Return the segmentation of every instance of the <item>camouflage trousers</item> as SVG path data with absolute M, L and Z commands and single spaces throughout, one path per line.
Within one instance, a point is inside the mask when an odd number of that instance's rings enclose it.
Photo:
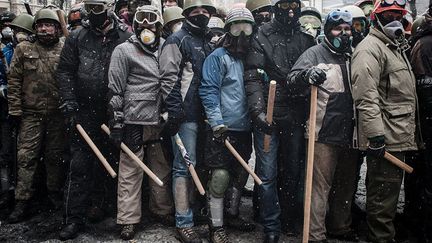
M 44 163 L 47 175 L 46 184 L 49 194 L 60 193 L 63 185 L 63 163 L 64 139 L 65 133 L 63 127 L 64 121 L 63 116 L 59 113 L 47 115 L 33 114 L 24 114 L 21 121 L 18 142 L 18 173 L 17 186 L 15 194 L 16 200 L 29 200 L 33 195 L 35 191 L 35 178 L 37 178 L 37 171 L 38 163 Z

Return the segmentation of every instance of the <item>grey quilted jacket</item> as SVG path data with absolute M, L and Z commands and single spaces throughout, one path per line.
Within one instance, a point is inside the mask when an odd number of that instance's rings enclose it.
M 158 57 L 158 51 L 153 53 L 140 43 L 134 34 L 124 43 L 116 47 L 112 55 L 108 76 L 109 80 L 109 88 L 113 95 L 109 103 L 113 110 L 123 112 L 125 124 L 152 125 L 158 125 L 160 121 L 161 100 Z

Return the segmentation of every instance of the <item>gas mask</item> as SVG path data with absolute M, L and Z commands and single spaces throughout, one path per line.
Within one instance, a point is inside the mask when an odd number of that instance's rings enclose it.
M 301 15 L 300 3 L 291 1 L 289 2 L 282 2 L 277 4 L 274 9 L 275 16 L 276 20 L 285 26 L 289 27 L 287 28 L 292 28 L 298 21 Z
M 10 27 L 6 27 L 4 28 L 3 28 L 1 32 L 2 38 L 2 40 L 12 40 L 13 36 L 13 31 Z
M 29 35 L 27 33 L 23 32 L 19 32 L 15 34 L 15 38 L 18 43 L 22 42 L 23 41 L 27 40 Z
M 404 38 L 404 30 L 403 25 L 400 21 L 396 20 L 393 21 L 389 23 L 384 26 L 383 27 L 378 19 L 378 22 L 380 25 L 385 35 L 389 37 L 390 39 L 395 40 L 399 40 L 402 38 Z
M 352 48 L 352 36 L 345 32 L 346 31 L 341 31 L 341 33 L 340 34 L 336 36 L 330 35 L 326 36 L 328 42 L 335 51 L 339 53 L 347 53 L 351 52 Z
M 253 32 L 253 28 L 252 24 L 248 23 L 235 23 L 230 26 L 230 30 L 227 34 L 224 41 L 223 46 L 225 48 L 229 51 L 232 56 L 242 59 L 244 59 L 249 51 L 250 45 L 250 39 Z
M 141 41 L 144 45 L 148 45 L 149 46 L 155 43 L 156 39 L 156 34 L 152 31 L 147 29 L 143 29 L 140 34 L 139 37 Z

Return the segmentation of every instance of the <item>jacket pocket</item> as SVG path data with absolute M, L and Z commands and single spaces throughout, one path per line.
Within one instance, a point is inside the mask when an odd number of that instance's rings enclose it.
M 124 112 L 126 121 L 137 122 L 158 122 L 159 110 L 158 93 L 141 93 L 139 94 L 131 94 L 125 95 L 125 103 Z
M 385 117 L 383 120 L 385 124 L 386 134 L 386 143 L 390 145 L 393 144 L 401 144 L 409 142 L 414 139 L 415 127 L 415 113 L 414 108 L 410 105 L 401 105 L 397 106 L 388 106 L 384 107 L 384 111 Z
M 25 52 L 23 55 L 24 59 L 23 61 L 23 65 L 24 71 L 29 71 L 34 72 L 37 68 L 37 63 L 39 58 L 39 54 L 37 53 L 29 52 Z

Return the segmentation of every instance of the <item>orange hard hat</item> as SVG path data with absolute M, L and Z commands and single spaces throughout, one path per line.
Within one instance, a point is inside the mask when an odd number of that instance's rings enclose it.
M 378 14 L 387 11 L 394 10 L 398 11 L 402 11 L 402 14 L 405 15 L 408 13 L 408 10 L 407 10 L 403 7 L 397 4 L 396 5 L 396 1 L 391 5 L 389 5 L 385 6 L 384 1 L 385 0 L 377 0 L 375 3 L 374 9 L 371 14 L 371 19 L 374 20 L 375 18 L 375 14 Z

